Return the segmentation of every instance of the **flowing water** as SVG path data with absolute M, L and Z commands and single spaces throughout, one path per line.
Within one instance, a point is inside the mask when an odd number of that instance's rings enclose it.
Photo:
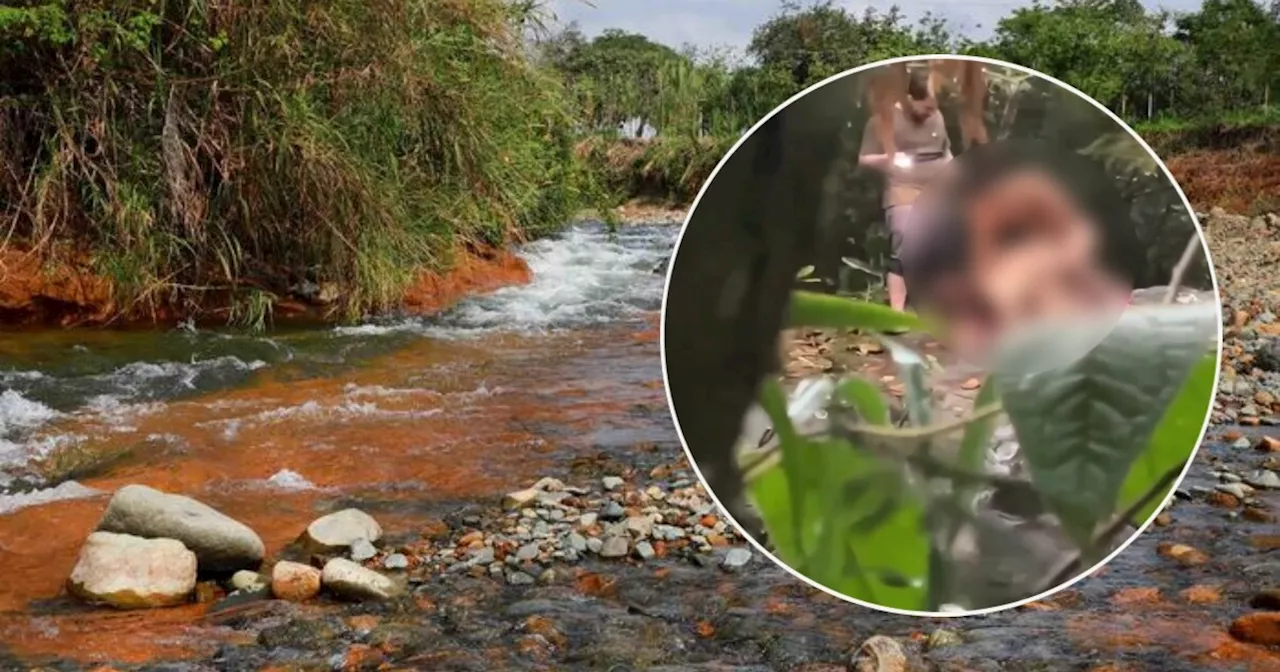
M 376 648 L 405 669 L 657 669 L 840 669 L 862 640 L 875 633 L 918 638 L 940 627 L 960 631 L 964 643 L 928 652 L 929 669 L 998 670 L 1159 669 L 1273 671 L 1275 658 L 1264 649 L 1234 643 L 1224 630 L 1252 589 L 1280 577 L 1272 551 L 1251 541 L 1262 526 L 1246 526 L 1197 501 L 1175 508 L 1176 525 L 1145 536 L 1100 575 L 1034 608 L 962 621 L 900 617 L 857 608 L 817 593 L 758 557 L 748 571 L 732 574 L 671 559 L 632 564 L 591 561 L 570 585 L 517 587 L 459 574 L 424 587 L 414 613 L 392 613 L 376 605 L 278 605 L 247 622 L 209 621 L 206 605 L 126 613 L 83 606 L 66 597 L 62 586 L 112 490 L 137 482 L 198 498 L 255 528 L 273 555 L 320 513 L 353 504 L 376 516 L 392 538 L 428 534 L 478 502 L 489 502 L 544 475 L 565 475 L 576 459 L 600 456 L 647 470 L 682 457 L 662 393 L 656 326 L 663 277 L 652 271 L 672 250 L 675 226 L 630 226 L 612 236 L 599 226 L 581 226 L 523 249 L 534 280 L 471 299 L 436 318 L 390 320 L 337 329 L 275 332 L 263 337 L 229 333 L 65 331 L 0 335 L 0 662 L 60 661 L 66 670 L 108 661 L 125 668 L 154 660 L 187 661 L 165 669 L 372 669 L 378 665 L 356 654 Z M 1186 569 L 1157 556 L 1156 543 L 1173 539 L 1210 552 L 1210 565 Z M 1210 452 L 1227 464 L 1253 458 L 1216 444 Z M 1201 461 L 1194 482 L 1208 484 L 1208 467 Z M 1215 600 L 1193 598 L 1192 587 L 1219 595 Z
M 531 243 L 522 253 L 535 279 L 465 301 L 441 317 L 376 322 L 354 327 L 251 335 L 229 333 L 62 331 L 0 335 L 0 490 L 0 612 L 18 613 L 31 603 L 57 596 L 85 536 L 91 531 L 110 491 L 136 482 L 198 498 L 255 528 L 271 551 L 292 540 L 328 501 L 356 501 L 390 529 L 421 524 L 453 502 L 498 494 L 523 485 L 565 454 L 671 439 L 657 367 L 656 320 L 663 277 L 651 272 L 671 251 L 678 228 L 671 226 L 630 226 L 611 235 L 600 226 L 580 226 L 555 239 Z M 66 640 L 52 635 L 46 648 L 58 651 Z M 10 634 L 18 619 L 6 618 Z

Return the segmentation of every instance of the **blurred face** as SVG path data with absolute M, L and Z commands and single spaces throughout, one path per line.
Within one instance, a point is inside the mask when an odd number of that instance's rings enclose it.
M 1002 333 L 1042 319 L 1122 310 L 1130 292 L 1100 264 L 1099 227 L 1060 184 L 1042 170 L 1026 169 L 1013 172 L 967 200 L 965 212 L 972 253 L 965 270 L 937 281 L 928 293 L 940 319 L 948 326 L 953 348 L 968 359 L 979 359 Z
M 912 99 L 908 96 L 905 110 L 910 118 L 919 123 L 923 122 L 933 115 L 938 110 L 936 99 L 931 95 L 921 100 Z

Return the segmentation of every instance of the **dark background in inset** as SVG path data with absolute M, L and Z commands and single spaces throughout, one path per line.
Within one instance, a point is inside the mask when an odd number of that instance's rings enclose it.
M 1062 150 L 1085 154 L 1112 179 L 1126 204 L 1142 254 L 1133 257 L 1130 270 L 1139 288 L 1166 284 L 1194 229 L 1192 219 L 1172 182 L 1137 141 L 1113 119 L 1084 98 L 1041 77 L 991 66 L 987 124 L 993 138 L 1033 139 L 1047 142 Z M 818 205 L 814 246 L 804 260 L 824 282 L 805 284 L 806 289 L 859 293 L 880 283 L 877 278 L 840 262 L 845 256 L 883 273 L 889 245 L 881 200 L 884 180 L 877 172 L 857 167 L 858 149 L 871 112 L 864 93 L 869 74 L 864 71 L 829 83 L 777 113 L 789 123 L 808 126 L 816 120 L 832 121 L 833 113 L 820 107 L 834 104 L 843 108 L 833 116 L 842 121 L 824 137 L 821 132 L 810 133 L 815 142 L 831 143 L 835 151 L 821 184 L 808 187 Z M 749 199 L 739 178 L 734 177 L 738 162 L 750 160 L 757 138 L 747 138 L 708 186 L 690 220 L 689 229 L 698 229 L 709 219 L 732 216 L 718 208 L 722 190 Z M 954 97 L 944 92 L 939 101 L 956 155 L 963 152 Z M 1212 285 L 1203 254 L 1183 283 L 1204 290 Z M 716 253 L 693 247 L 687 233 L 679 255 Z M 682 291 L 681 283 L 673 281 L 670 291 Z M 794 218 L 807 217 L 810 213 L 796 211 Z

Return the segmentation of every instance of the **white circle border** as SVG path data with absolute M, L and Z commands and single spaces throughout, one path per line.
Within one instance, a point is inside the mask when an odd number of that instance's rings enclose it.
M 1221 377 L 1221 366 L 1216 366 L 1212 391 L 1199 435 L 1183 469 L 1169 490 L 1169 494 L 1144 524 L 1113 552 L 1092 566 L 1057 586 L 1036 595 L 1003 605 L 959 612 L 936 612 L 899 609 L 854 598 L 834 590 L 802 574 L 770 552 L 744 529 L 729 513 L 703 475 L 682 432 L 670 390 L 667 367 L 666 327 L 668 294 L 681 242 L 699 203 L 719 172 L 745 142 L 766 123 L 792 104 L 814 91 L 836 81 L 877 67 L 928 60 L 962 60 L 1009 68 L 1043 79 L 1083 99 L 1101 111 L 1136 141 L 1156 163 L 1161 173 L 1173 186 L 1189 214 L 1205 255 L 1215 298 L 1220 312 L 1223 302 L 1211 252 L 1195 209 L 1163 160 L 1139 134 L 1115 113 L 1075 87 L 1054 77 L 1014 63 L 983 57 L 952 54 L 923 54 L 880 60 L 852 68 L 817 82 L 789 98 L 760 119 L 738 139 L 720 160 L 703 183 L 688 210 L 673 248 L 664 285 L 659 328 L 659 343 L 664 391 L 674 427 L 687 460 L 706 492 L 738 534 L 748 541 L 756 550 L 791 575 L 815 589 L 851 604 L 891 614 L 926 618 L 959 618 L 988 615 L 1010 610 L 1049 597 L 1074 585 L 1104 567 L 1147 531 L 1162 509 L 1176 496 L 1176 491 L 1189 472 L 1207 434 Z M 1217 321 L 1217 344 L 1216 361 L 1221 362 L 1224 344 L 1222 323 Z

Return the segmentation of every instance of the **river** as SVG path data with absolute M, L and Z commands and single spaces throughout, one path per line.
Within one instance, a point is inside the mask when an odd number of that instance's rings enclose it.
M 195 497 L 248 524 L 262 536 L 270 557 L 322 512 L 354 505 L 377 517 L 390 538 L 406 543 L 458 527 L 458 518 L 546 475 L 583 481 L 583 464 L 617 464 L 643 473 L 683 460 L 662 392 L 656 328 L 663 276 L 652 273 L 676 241 L 675 226 L 625 226 L 614 236 L 597 225 L 581 225 L 522 249 L 534 280 L 465 301 L 440 317 L 382 320 L 359 326 L 269 333 L 62 331 L 0 335 L 0 669 L 42 663 L 75 670 L 110 662 L 120 669 L 215 670 L 300 669 L 649 669 L 842 669 L 863 639 L 877 632 L 905 638 L 920 669 L 1007 670 L 1157 669 L 1275 671 L 1273 653 L 1228 638 L 1224 628 L 1257 585 L 1280 580 L 1273 552 L 1253 539 L 1264 526 L 1240 522 L 1198 500 L 1178 505 L 1174 525 L 1149 533 L 1099 576 L 1032 608 L 963 621 L 898 617 L 857 608 L 817 593 L 757 556 L 747 570 L 734 573 L 672 557 L 644 562 L 584 561 L 566 581 L 522 587 L 460 573 L 424 581 L 407 605 L 266 602 L 255 610 L 222 612 L 207 604 L 141 612 L 118 612 L 77 604 L 61 588 L 113 490 L 134 482 Z M 1156 544 L 1173 539 L 1202 548 L 1213 558 L 1208 565 L 1186 568 L 1158 556 Z M 960 633 L 962 643 L 926 651 L 926 637 L 940 627 Z M 1242 469 L 1254 455 L 1217 444 L 1209 453 Z M 1197 463 L 1197 482 L 1210 482 L 1208 462 Z

